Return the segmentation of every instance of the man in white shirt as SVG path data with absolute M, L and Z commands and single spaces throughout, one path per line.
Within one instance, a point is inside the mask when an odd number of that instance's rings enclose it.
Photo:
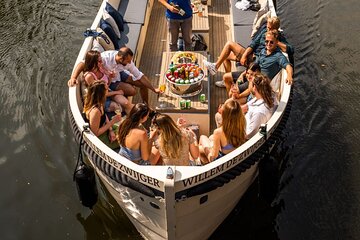
M 258 74 L 254 77 L 253 81 L 249 82 L 252 94 L 254 95 L 254 98 L 246 104 L 242 106 L 242 109 L 245 114 L 246 124 L 246 133 L 248 140 L 257 133 L 259 129 L 260 125 L 265 123 L 269 120 L 276 109 L 278 104 L 277 98 L 276 98 L 271 86 L 269 78 L 268 78 L 262 74 Z
M 113 90 L 123 90 L 125 96 L 133 96 L 137 93 L 133 86 L 140 87 L 140 94 L 143 101 L 148 105 L 148 89 L 152 90 L 155 93 L 160 93 L 159 89 L 155 89 L 152 85 L 149 80 L 135 65 L 132 60 L 133 56 L 133 52 L 127 47 L 122 47 L 119 51 L 111 50 L 102 52 L 101 55 L 102 65 L 104 69 L 101 69 L 104 73 L 109 76 L 111 80 L 110 89 Z M 84 67 L 84 62 L 80 62 L 76 67 L 68 83 L 69 86 L 72 86 L 76 84 L 76 80 L 79 74 L 83 71 Z

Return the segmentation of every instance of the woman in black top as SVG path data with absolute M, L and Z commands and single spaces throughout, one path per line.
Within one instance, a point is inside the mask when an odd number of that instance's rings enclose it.
M 111 148 L 115 148 L 119 147 L 118 143 L 117 143 L 115 134 L 112 128 L 113 124 L 121 120 L 121 115 L 115 115 L 110 121 L 107 117 L 104 112 L 104 106 L 106 98 L 107 87 L 104 81 L 95 81 L 88 87 L 88 91 L 85 100 L 83 111 L 84 116 L 90 126 L 90 130 L 105 143 Z

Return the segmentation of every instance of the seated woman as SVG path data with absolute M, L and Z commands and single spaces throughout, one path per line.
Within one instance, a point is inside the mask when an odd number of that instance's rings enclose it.
M 111 148 L 114 149 L 119 147 L 118 143 L 117 143 L 115 134 L 112 129 L 113 124 L 121 120 L 121 115 L 115 115 L 109 122 L 109 120 L 104 112 L 104 106 L 106 98 L 107 87 L 104 81 L 94 81 L 88 88 L 84 103 L 83 114 L 85 121 L 89 123 L 91 131 L 101 140 Z
M 199 146 L 200 150 L 200 158 L 202 163 L 205 164 L 213 161 L 219 158 L 232 151 L 238 147 L 246 141 L 246 135 L 245 131 L 246 127 L 246 123 L 244 115 L 241 109 L 240 103 L 232 99 L 227 99 L 222 107 L 222 125 L 218 128 L 214 130 L 213 134 L 209 138 L 205 135 L 200 136 Z
M 240 104 L 245 104 L 253 98 L 253 94 L 251 92 L 250 84 L 248 83 L 253 80 L 255 75 L 260 73 L 260 66 L 256 63 L 251 63 L 247 69 L 242 73 L 241 73 L 239 77 L 239 72 L 225 73 L 224 76 L 225 81 L 224 79 L 226 85 L 231 85 L 229 93 L 229 97 L 235 99 L 233 100 L 237 100 Z M 215 121 L 218 128 L 221 125 L 222 119 L 221 113 L 221 109 L 219 109 L 217 113 L 215 115 Z M 235 79 L 238 79 L 236 78 L 241 78 L 241 84 L 237 84 L 240 82 L 238 81 L 234 83 Z M 226 78 L 225 75 L 229 75 Z
M 252 96 L 250 90 L 249 82 L 251 82 L 256 74 L 261 72 L 260 66 L 256 63 L 252 62 L 249 66 L 240 76 L 237 74 L 232 73 L 228 73 L 224 74 L 224 80 L 225 84 L 230 86 L 229 97 L 231 97 L 239 101 L 241 105 L 246 103 L 246 102 L 251 100 Z M 237 78 L 238 75 L 240 79 L 241 77 L 242 83 L 240 84 L 234 83 L 234 82 Z M 232 75 L 227 77 L 226 76 L 227 74 Z
M 103 81 L 109 86 L 111 82 L 109 78 L 111 77 L 106 74 L 102 65 L 102 59 L 99 52 L 95 50 L 91 50 L 86 53 L 84 67 L 84 75 L 85 81 L 88 86 L 95 81 L 99 80 Z M 116 91 L 108 91 L 107 96 L 105 107 L 105 112 L 112 112 L 117 110 L 120 108 L 119 105 L 125 110 L 126 114 L 129 114 L 133 106 L 133 105 L 124 95 L 124 93 L 121 89 Z
M 152 149 L 152 154 L 154 154 L 154 158 L 151 163 L 156 165 L 161 156 L 164 165 L 168 165 L 185 166 L 193 165 L 193 161 L 199 157 L 199 147 L 198 147 L 195 135 L 192 131 L 182 127 L 182 122 L 178 120 L 178 126 L 167 114 L 156 114 L 153 119 L 153 127 L 151 131 L 151 136 L 157 136 L 157 140 L 154 145 Z
M 246 130 L 247 138 L 249 139 L 257 133 L 261 125 L 267 122 L 275 111 L 278 105 L 278 101 L 274 92 L 270 84 L 270 79 L 262 74 L 256 74 L 252 82 L 250 82 L 250 89 L 254 96 L 252 100 L 242 106 L 242 110 L 245 115 L 246 123 Z
M 144 165 L 148 162 L 150 154 L 151 145 L 148 142 L 153 140 L 148 138 L 147 132 L 142 123 L 146 122 L 148 118 L 150 112 L 150 108 L 146 104 L 142 103 L 137 103 L 131 111 L 129 116 L 120 124 L 118 134 L 118 138 L 120 146 L 119 154 L 138 164 Z

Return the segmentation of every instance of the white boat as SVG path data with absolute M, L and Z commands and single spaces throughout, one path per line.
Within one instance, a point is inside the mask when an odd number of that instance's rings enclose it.
M 142 236 L 146 239 L 207 239 L 230 213 L 257 176 L 258 172 L 258 163 L 264 156 L 277 142 L 279 134 L 283 128 L 291 105 L 291 86 L 285 83 L 286 73 L 283 69 L 278 78 L 279 105 L 276 111 L 268 122 L 265 132 L 258 133 L 237 149 L 221 158 L 204 166 L 140 166 L 128 160 L 109 148 L 103 143 L 90 131 L 83 133 L 84 150 L 99 178 Z M 75 139 L 79 142 L 84 128 L 85 122 L 81 115 L 82 105 L 80 86 L 69 88 L 70 117 Z M 132 45 L 135 50 L 135 59 L 136 63 L 140 62 L 141 57 L 147 29 L 154 0 L 147 0 L 143 1 L 133 0 L 137 2 L 138 8 L 144 1 L 145 5 L 144 23 L 140 23 L 138 39 L 133 41 L 129 39 L 128 45 Z M 92 48 L 92 37 L 87 37 L 83 44 L 75 64 L 84 59 L 85 53 Z M 97 29 L 106 1 L 104 0 L 90 29 Z M 272 0 L 268 0 L 268 5 L 272 15 L 276 15 Z M 120 1 L 129 3 L 132 1 L 114 0 L 110 3 L 118 7 Z M 128 23 L 129 28 L 135 23 Z

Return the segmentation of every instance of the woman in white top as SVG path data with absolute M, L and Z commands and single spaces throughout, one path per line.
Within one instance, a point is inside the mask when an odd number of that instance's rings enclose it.
M 271 86 L 269 78 L 262 74 L 256 74 L 252 82 L 250 82 L 250 88 L 251 92 L 254 96 L 254 98 L 246 104 L 242 105 L 242 109 L 245 114 L 246 122 L 246 133 L 248 139 L 255 135 L 258 132 L 260 125 L 266 123 L 270 119 L 276 108 L 278 104 L 275 95 Z

